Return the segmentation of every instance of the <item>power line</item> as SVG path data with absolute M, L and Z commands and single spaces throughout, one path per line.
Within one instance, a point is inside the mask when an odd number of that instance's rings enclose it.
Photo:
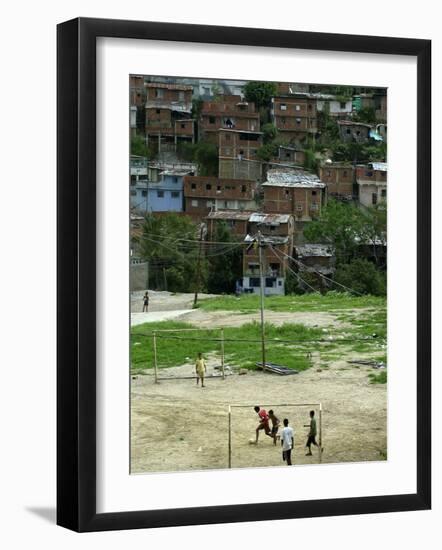
M 289 266 L 286 268 L 298 278 L 298 281 L 300 281 L 306 285 L 308 287 L 314 292 L 319 292 L 315 289 L 308 283 L 297 273 Z M 270 244 L 270 247 L 279 260 L 283 261 L 283 260 L 279 255 L 275 248 Z M 282 251 L 281 252 L 283 255 Z

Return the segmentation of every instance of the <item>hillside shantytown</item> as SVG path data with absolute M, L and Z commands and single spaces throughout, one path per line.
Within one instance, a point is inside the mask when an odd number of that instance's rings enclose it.
M 259 230 L 264 243 L 265 295 L 328 289 L 333 280 L 356 284 L 361 292 L 383 293 L 386 266 L 387 130 L 387 97 L 385 89 L 301 84 L 172 78 L 132 75 L 130 79 L 130 122 L 131 140 L 130 183 L 132 270 L 132 291 L 148 288 L 176 291 L 189 291 L 189 278 L 196 280 L 200 289 L 215 293 L 260 293 L 256 247 L 249 246 L 252 236 Z M 244 243 L 240 254 L 233 247 L 227 259 L 230 269 L 224 269 L 224 280 L 211 273 L 209 246 L 202 246 L 203 258 L 193 260 L 194 270 L 199 266 L 200 274 L 189 273 L 176 258 L 143 245 L 143 234 L 146 230 L 145 219 L 157 218 L 157 226 L 173 225 L 171 218 L 182 218 L 178 231 L 194 231 L 194 237 L 209 242 L 240 241 Z M 373 274 L 371 287 L 354 280 L 367 265 Z M 198 255 L 197 250 L 181 249 L 180 254 Z
M 131 337 L 130 341 L 131 405 L 131 472 L 144 472 L 303 465 L 322 463 L 379 461 L 387 459 L 387 89 L 337 85 L 180 78 L 134 75 L 130 76 L 130 154 L 129 164 Z

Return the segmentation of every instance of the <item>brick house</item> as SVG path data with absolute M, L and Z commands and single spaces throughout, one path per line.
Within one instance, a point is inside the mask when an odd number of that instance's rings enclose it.
M 223 95 L 212 101 L 203 101 L 201 109 L 199 124 L 199 134 L 202 139 L 218 144 L 218 130 L 222 129 L 255 132 L 259 132 L 260 128 L 260 124 L 259 113 L 255 113 L 255 107 L 254 103 L 248 103 L 239 96 Z
M 263 208 L 265 212 L 271 212 L 292 214 L 295 219 L 295 243 L 303 242 L 303 233 L 305 224 L 320 216 L 322 207 L 326 200 L 326 185 L 314 174 L 298 170 L 291 170 L 273 169 L 268 171 L 267 176 L 267 180 L 262 186 L 264 197 Z
M 253 212 L 250 211 L 217 210 L 219 211 L 210 211 L 205 220 L 208 231 L 208 236 L 209 240 L 213 240 L 216 230 L 217 225 L 224 222 L 230 229 L 232 234 L 239 239 L 244 239 L 248 232 L 249 219 Z
M 219 157 L 219 174 L 220 178 L 246 179 L 258 181 L 262 181 L 262 164 L 257 155 L 257 151 L 262 145 L 262 133 L 232 129 L 219 129 L 217 133 L 218 135 Z
M 272 98 L 271 113 L 272 121 L 278 130 L 281 136 L 288 142 L 299 144 L 308 137 L 317 133 L 317 116 L 316 99 L 312 98 L 307 94 L 300 94 L 289 94 L 279 95 Z
M 151 82 L 146 84 L 145 124 L 146 144 L 153 142 L 157 145 L 159 153 L 166 151 L 175 151 L 179 142 L 195 142 L 195 121 L 191 118 L 192 100 L 192 86 L 184 85 Z
M 207 216 L 210 211 L 225 210 L 233 210 L 237 211 L 252 210 L 256 209 L 255 195 L 256 193 L 256 182 L 252 180 L 236 179 L 226 179 L 215 177 L 188 176 L 184 178 L 184 192 L 185 212 L 195 218 L 201 219 Z
M 354 194 L 353 188 L 354 182 L 354 168 L 351 164 L 345 163 L 327 163 L 320 166 L 319 173 L 319 177 L 322 182 L 326 184 L 327 190 L 327 195 L 338 199 L 351 200 Z
M 358 187 L 359 201 L 361 205 L 368 207 L 385 202 L 387 198 L 387 163 L 381 162 L 375 162 L 365 165 L 360 165 L 356 166 L 356 180 Z

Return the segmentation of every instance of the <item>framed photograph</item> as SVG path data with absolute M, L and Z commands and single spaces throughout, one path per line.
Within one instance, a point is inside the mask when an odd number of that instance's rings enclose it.
M 430 509 L 431 503 L 430 225 L 431 41 L 401 38 L 328 34 L 261 29 L 79 18 L 58 25 L 58 243 L 57 524 L 78 532 Z

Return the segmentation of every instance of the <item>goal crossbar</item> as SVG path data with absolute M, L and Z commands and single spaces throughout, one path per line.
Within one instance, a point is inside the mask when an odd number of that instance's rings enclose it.
M 264 404 L 261 406 L 270 407 L 318 407 L 319 413 L 318 441 L 319 449 L 319 462 L 322 463 L 322 405 L 321 401 L 316 403 L 290 403 L 268 404 Z M 228 468 L 232 468 L 232 409 L 250 408 L 256 406 L 256 403 L 252 404 L 229 404 L 228 409 Z

